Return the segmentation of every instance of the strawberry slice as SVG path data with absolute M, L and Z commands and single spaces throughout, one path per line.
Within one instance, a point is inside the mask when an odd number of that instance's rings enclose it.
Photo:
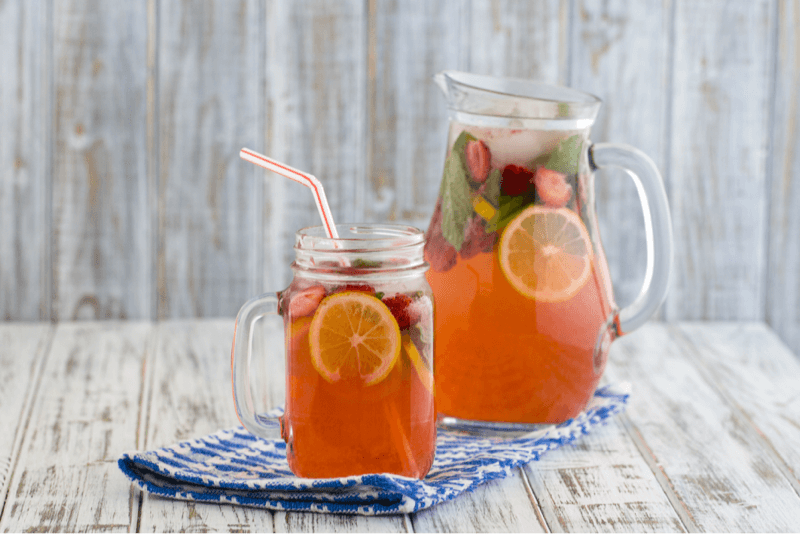
M 292 319 L 312 315 L 322 300 L 326 295 L 326 291 L 324 287 L 320 285 L 315 285 L 302 290 L 295 294 L 290 296 L 289 309 L 289 315 Z

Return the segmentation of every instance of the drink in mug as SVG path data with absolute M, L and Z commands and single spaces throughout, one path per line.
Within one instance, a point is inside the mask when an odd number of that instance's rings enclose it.
M 604 370 L 617 312 L 599 236 L 586 230 L 596 227 L 592 189 L 584 182 L 591 179 L 585 148 L 589 130 L 543 130 L 474 126 L 451 121 L 447 155 L 440 194 L 427 234 L 425 257 L 432 267 L 427 276 L 436 298 L 436 404 L 441 415 L 471 420 L 528 423 L 561 422 L 578 414 L 587 404 Z
M 424 274 L 428 267 L 423 260 L 423 233 L 415 228 L 387 225 L 339 225 L 341 238 L 334 241 L 324 236 L 320 227 L 302 230 L 296 235 L 294 277 L 288 288 L 277 295 L 278 312 L 283 318 L 285 335 L 286 385 L 285 411 L 280 421 L 289 466 L 296 475 L 315 479 L 377 473 L 390 473 L 422 479 L 431 467 L 435 450 L 436 424 L 433 396 L 433 301 Z M 242 411 L 236 399 L 242 422 L 253 431 Z

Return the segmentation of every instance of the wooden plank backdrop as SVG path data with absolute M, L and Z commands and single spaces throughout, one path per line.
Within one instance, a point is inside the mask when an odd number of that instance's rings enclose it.
M 294 230 L 319 221 L 311 198 L 303 188 L 238 160 L 238 149 L 246 145 L 317 175 L 324 182 L 334 215 L 340 220 L 400 221 L 426 228 L 437 194 L 445 150 L 446 109 L 431 76 L 445 68 L 519 77 L 572 86 L 599 95 L 605 103 L 592 134 L 593 140 L 631 143 L 651 155 L 663 173 L 673 215 L 676 250 L 671 290 L 659 316 L 666 320 L 765 320 L 797 354 L 800 348 L 800 190 L 800 0 L 454 0 L 401 2 L 376 0 L 248 0 L 180 2 L 140 0 L 123 4 L 66 0 L 0 1 L 0 307 L 3 320 L 148 319 L 233 316 L 241 303 L 254 294 L 283 287 L 289 280 Z M 635 298 L 644 275 L 644 236 L 635 188 L 624 176 L 609 172 L 598 175 L 598 213 L 619 305 Z

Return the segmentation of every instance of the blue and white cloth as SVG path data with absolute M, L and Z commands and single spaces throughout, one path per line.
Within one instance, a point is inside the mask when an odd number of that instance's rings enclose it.
M 295 477 L 288 468 L 284 441 L 259 439 L 241 427 L 219 431 L 199 439 L 185 441 L 163 449 L 123 454 L 118 463 L 120 468 L 139 488 L 152 494 L 181 500 L 239 504 L 275 510 L 371 515 L 411 513 L 451 499 L 488 481 L 506 477 L 517 467 L 539 459 L 545 452 L 572 443 L 623 410 L 629 396 L 627 384 L 599 388 L 586 410 L 567 422 L 518 438 L 485 438 L 448 430 L 439 429 L 434 462 L 428 475 L 422 480 L 387 474 L 366 475 L 332 479 L 306 479 Z

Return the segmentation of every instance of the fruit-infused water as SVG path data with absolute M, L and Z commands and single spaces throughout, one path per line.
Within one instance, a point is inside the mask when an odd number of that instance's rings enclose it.
M 462 419 L 514 423 L 561 422 L 578 414 L 588 403 L 604 370 L 609 345 L 615 335 L 616 310 L 599 236 L 586 228 L 597 229 L 585 146 L 588 130 L 561 130 L 549 131 L 469 126 L 452 121 L 440 195 L 427 234 L 425 257 L 432 267 L 426 275 L 436 298 L 436 403 L 439 414 Z
M 436 434 L 436 420 L 433 401 L 433 306 L 430 288 L 425 279 L 421 253 L 422 237 L 419 233 L 418 265 L 406 264 L 396 258 L 350 254 L 346 265 L 337 265 L 337 261 L 304 261 L 298 252 L 294 281 L 280 294 L 279 309 L 284 318 L 286 347 L 286 403 L 280 431 L 287 444 L 287 458 L 292 472 L 302 477 L 326 478 L 373 473 L 391 473 L 418 478 L 424 477 L 433 462 Z

